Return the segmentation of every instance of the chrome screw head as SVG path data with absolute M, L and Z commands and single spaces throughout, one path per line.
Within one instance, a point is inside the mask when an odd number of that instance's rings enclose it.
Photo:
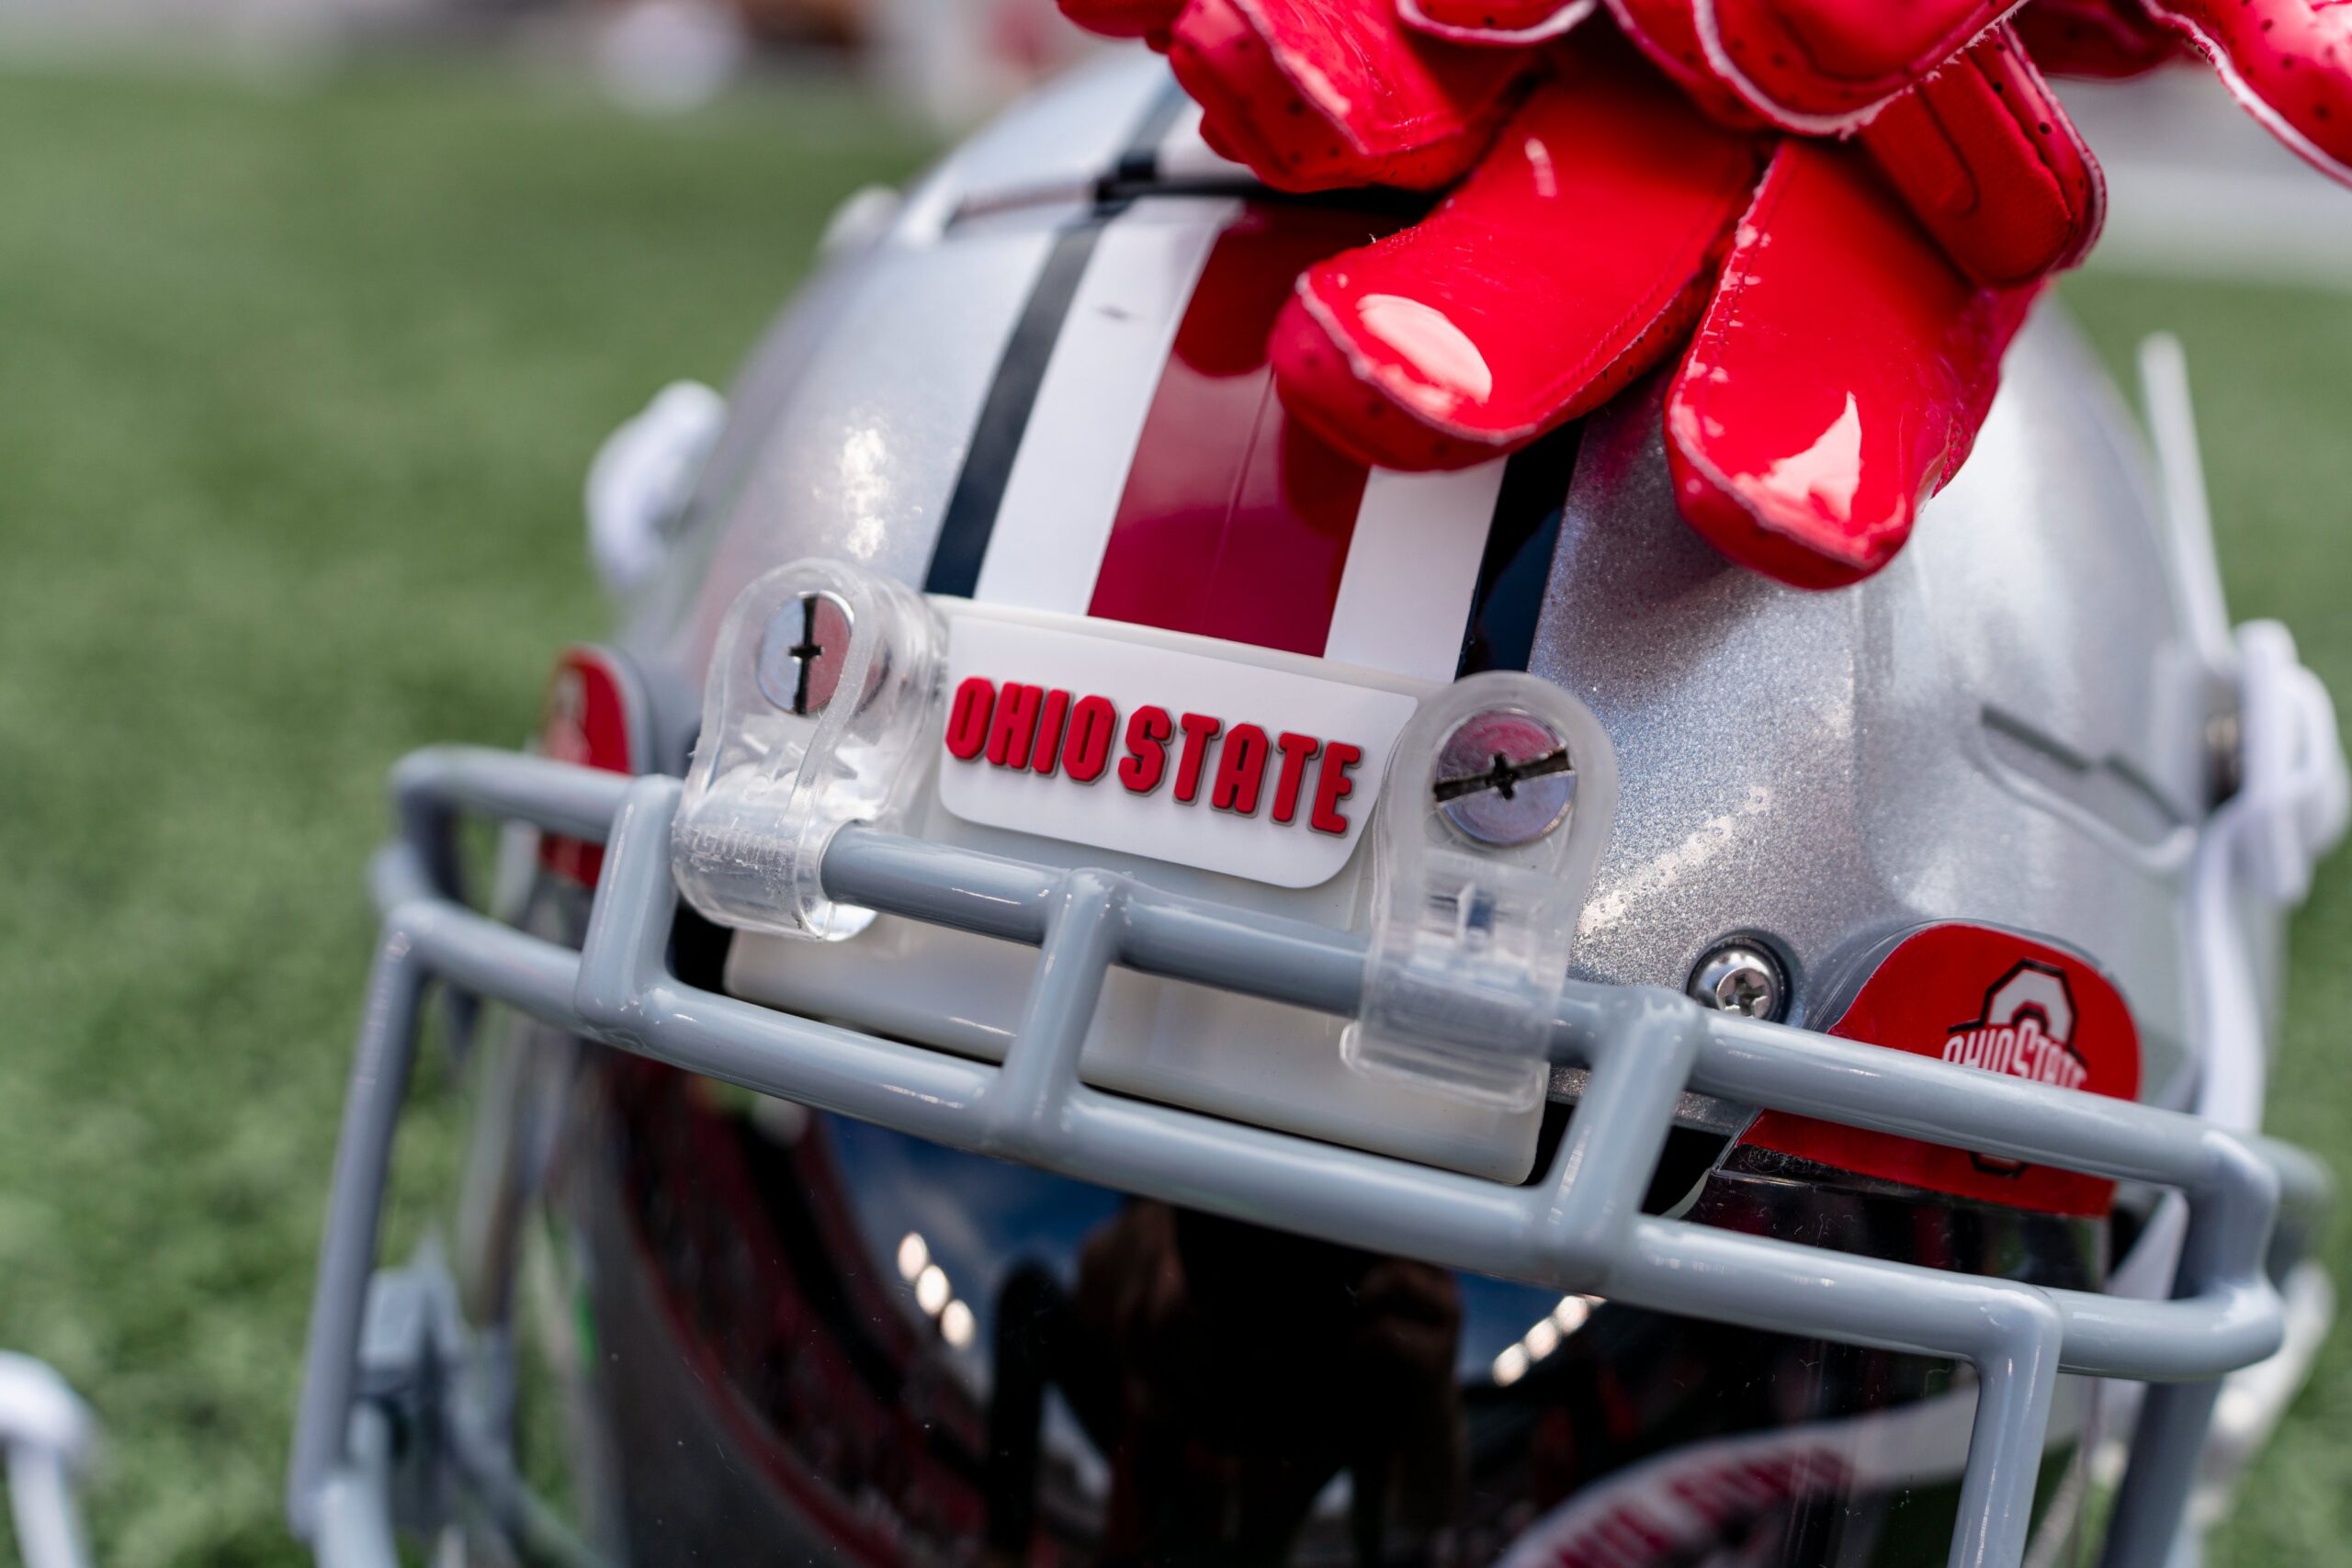
M 1692 998 L 1712 1010 L 1758 1019 L 1778 1019 L 1784 1007 L 1787 987 L 1781 965 L 1771 954 L 1753 942 L 1729 942 L 1713 948 L 1695 967 L 1686 988 Z
M 1523 845 L 1549 834 L 1568 818 L 1575 798 L 1576 776 L 1565 738 L 1547 724 L 1525 713 L 1499 709 L 1475 715 L 1458 726 L 1442 745 L 1431 796 L 1452 827 L 1479 844 L 1498 848 Z
M 820 714 L 833 698 L 849 651 L 853 621 L 849 605 L 832 593 L 811 591 L 785 601 L 769 615 L 755 665 L 761 693 L 777 707 L 803 716 Z

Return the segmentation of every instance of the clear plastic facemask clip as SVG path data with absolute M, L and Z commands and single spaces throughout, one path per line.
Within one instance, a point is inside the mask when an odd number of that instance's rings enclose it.
M 748 585 L 731 606 L 721 631 L 705 694 L 702 725 L 672 837 L 673 869 L 681 894 L 703 916 L 729 927 L 816 941 L 841 941 L 865 930 L 875 913 L 832 903 L 821 888 L 821 859 L 835 832 L 852 822 L 899 829 L 921 783 L 939 705 L 946 633 L 937 615 L 917 592 L 897 581 L 836 560 L 811 558 L 783 565 Z
M 1342 1037 L 1342 1057 L 1357 1071 L 1398 1077 L 1503 1111 L 1530 1111 L 1543 1100 L 1548 1074 L 1546 1051 L 1577 928 L 1614 813 L 1618 785 L 1613 750 L 1600 724 L 1582 703 L 1555 684 L 1521 672 L 1474 674 L 1426 698 L 1396 744 L 1374 826 L 1371 934 L 1363 1010 Z

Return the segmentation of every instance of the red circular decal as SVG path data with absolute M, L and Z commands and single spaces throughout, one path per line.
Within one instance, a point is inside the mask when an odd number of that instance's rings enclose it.
M 2104 975 L 2082 958 L 2014 933 L 1961 923 L 1933 926 L 1905 938 L 1886 954 L 1828 1034 L 1932 1057 L 1971 1069 L 2127 1100 L 2138 1094 L 2141 1059 L 2135 1025 L 2121 995 Z M 1967 1151 L 1768 1110 L 1753 1124 L 1742 1142 L 1862 1175 L 2007 1206 L 2074 1215 L 2105 1214 L 2112 1199 L 2112 1183 L 2102 1178 L 1983 1156 Z

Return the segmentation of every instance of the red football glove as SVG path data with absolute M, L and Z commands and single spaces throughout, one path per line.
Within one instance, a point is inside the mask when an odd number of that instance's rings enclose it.
M 1645 72 L 1585 0 L 1062 0 L 1070 16 L 1100 31 L 1151 38 L 1203 107 L 1210 142 L 1283 189 L 1373 184 L 1460 187 L 1418 228 L 1311 268 L 1274 332 L 1273 363 L 1293 414 L 1360 459 L 1402 468 L 1460 466 L 1510 450 L 1589 409 L 1690 341 L 1669 396 L 1667 439 L 1685 515 L 1729 555 L 1790 581 L 1827 587 L 1876 570 L 1906 537 L 1917 505 L 1957 470 L 1996 383 L 1999 357 L 2040 278 L 2078 259 L 2098 232 L 2098 173 L 1992 0 L 1608 0 L 1616 27 L 1657 69 Z M 2065 23 L 2075 37 L 2068 62 L 2133 70 L 2167 52 L 2139 0 L 2066 0 Z M 2241 43 L 2240 0 L 2213 0 Z M 2335 26 L 2306 0 L 2292 0 L 2314 30 Z M 1850 143 L 1807 142 L 1774 132 L 1851 136 Z
M 2137 75 L 2192 48 L 2211 62 L 2233 96 L 2284 143 L 2333 179 L 2352 185 L 2352 4 L 2345 0 L 2036 0 L 2017 20 L 2030 51 L 2043 67 L 2056 73 L 2109 76 Z
M 2319 170 L 2342 183 L 2352 184 L 2352 5 L 2346 0 L 2110 0 L 2145 12 L 2181 35 L 2211 62 L 2238 102 L 2290 148 Z

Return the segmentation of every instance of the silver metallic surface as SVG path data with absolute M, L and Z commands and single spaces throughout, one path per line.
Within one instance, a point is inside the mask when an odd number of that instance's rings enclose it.
M 1532 715 L 1499 709 L 1472 716 L 1447 737 L 1440 752 L 1436 789 L 1442 813 L 1453 827 L 1477 844 L 1502 847 L 1523 845 L 1548 835 L 1566 819 L 1574 803 L 1576 780 L 1565 737 Z
M 1103 1093 L 1080 1081 L 1077 1061 L 1108 969 L 1116 965 L 1326 1010 L 1352 1010 L 1363 976 L 1363 937 L 1168 893 L 1111 872 L 1031 866 L 865 829 L 844 829 L 824 857 L 825 888 L 835 898 L 1042 948 L 1022 1026 L 1001 1066 L 973 1062 L 695 989 L 670 974 L 665 958 L 676 902 L 667 847 L 681 785 L 670 778 L 625 779 L 538 759 L 454 748 L 411 758 L 399 776 L 403 837 L 379 857 L 376 885 L 386 929 L 358 1043 L 310 1336 L 288 1504 L 306 1536 L 344 1518 L 338 1490 L 364 1472 L 367 1451 L 348 1447 L 358 1405 L 362 1321 L 396 1122 L 414 1050 L 419 994 L 435 979 L 608 1044 L 760 1092 L 1104 1185 L 1436 1264 L 1727 1323 L 1967 1360 L 1977 1375 L 1978 1410 L 1950 1561 L 1955 1566 L 2018 1563 L 2058 1372 L 2166 1382 L 2148 1393 L 2117 1510 L 2115 1564 L 2154 1563 L 2175 1531 L 2220 1374 L 2270 1356 L 2282 1341 L 2282 1307 L 2262 1265 L 2280 1194 L 2312 1201 L 2324 1180 L 2301 1154 L 2173 1112 L 2055 1089 L 1700 1008 L 1677 993 L 1567 981 L 1559 998 L 1551 1054 L 1590 1069 L 1582 1102 L 1544 1180 L 1516 1188 Z M 1962 1275 L 1646 1216 L 1639 1206 L 1685 1091 L 2182 1191 L 2191 1214 L 2176 1299 L 2144 1302 Z M 490 920 L 455 900 L 432 868 L 447 865 L 455 813 L 481 808 L 610 841 L 583 947 L 579 953 Z M 612 818 L 588 832 L 582 817 L 601 806 Z
M 2028 931 L 2098 957 L 2130 1002 L 2143 1036 L 2143 1099 L 2184 1104 L 2192 1068 L 2185 1041 L 2184 885 L 2203 795 L 2202 684 L 2191 639 L 2180 621 L 2142 464 L 2102 379 L 2061 318 L 2042 310 L 2011 350 L 2000 397 L 1960 479 L 1928 508 L 1913 545 L 1884 572 L 1854 589 L 1823 595 L 1782 588 L 1727 564 L 1682 524 L 1669 491 L 1656 388 L 1621 400 L 1587 431 L 1532 667 L 1583 694 L 1609 729 L 1624 778 L 1617 828 L 1579 932 L 1578 972 L 1624 982 L 1676 986 L 1725 929 L 1770 932 L 1805 983 L 1795 1017 L 1827 1018 L 1850 964 L 1875 939 L 1928 919 L 1963 919 Z M 1762 711 L 1772 724 L 1726 728 L 1720 715 Z
M 951 243 L 920 249 L 895 236 L 821 274 L 771 335 L 730 395 L 731 423 L 719 440 L 666 577 L 631 617 L 629 650 L 678 674 L 698 694 L 720 620 L 741 584 L 779 563 L 806 556 L 830 556 L 919 584 L 996 367 L 1055 234 L 1042 220 L 984 233 L 960 231 Z
M 1530 666 L 1582 696 L 1611 732 L 1625 783 L 1616 827 L 1577 937 L 1577 975 L 1679 989 L 1708 945 L 1728 929 L 1770 933 L 1800 978 L 1792 1017 L 1826 1019 L 1860 955 L 1885 936 L 1931 919 L 1971 919 L 2031 932 L 2098 958 L 2133 1009 L 2143 1043 L 2143 1099 L 2179 1107 L 2192 1093 L 2181 889 L 2208 796 L 2210 686 L 2188 610 L 2199 573 L 2161 523 L 2145 457 L 2102 376 L 2054 306 L 2042 308 L 2018 339 L 1972 462 L 1928 508 L 1912 547 L 1883 574 L 1836 594 L 1790 590 L 1729 565 L 1681 523 L 1669 492 L 1656 385 L 1631 392 L 1589 423 Z M 741 584 L 785 559 L 828 555 L 921 581 L 995 368 L 1057 231 L 1093 210 L 1080 196 L 1169 88 L 1164 66 L 1139 59 L 1106 67 L 1009 117 L 916 188 L 891 231 L 824 274 L 749 367 L 660 613 L 639 621 L 630 649 L 684 689 L 699 689 L 718 619 Z M 1217 221 L 1208 205 L 1142 197 L 1128 210 L 1148 221 Z M 1325 910 L 1237 884 L 1215 891 L 1267 910 L 1321 919 Z M 1057 847 L 973 835 L 950 840 L 1050 861 Z M 1726 724 L 1724 715 L 1761 713 L 1770 725 Z M 1324 890 L 1344 902 L 1355 878 Z
M 1713 949 L 1693 970 L 1686 989 L 1692 998 L 1715 1010 L 1747 1017 L 1772 1020 L 1781 1016 L 1787 998 L 1781 966 L 1770 953 L 1750 942 L 1732 942 Z

